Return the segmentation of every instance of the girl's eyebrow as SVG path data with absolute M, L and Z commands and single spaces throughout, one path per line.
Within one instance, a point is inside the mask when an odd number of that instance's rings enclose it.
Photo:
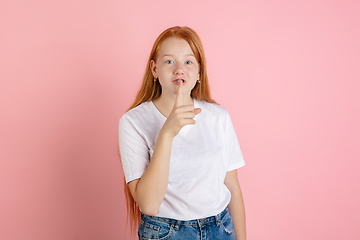
M 162 57 L 170 56 L 172 57 L 175 55 L 171 54 L 164 54 Z M 194 54 L 190 53 L 183 56 L 191 56 L 195 57 Z

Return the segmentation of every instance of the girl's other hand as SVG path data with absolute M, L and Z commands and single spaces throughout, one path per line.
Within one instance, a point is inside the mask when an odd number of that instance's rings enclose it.
M 184 82 L 180 81 L 178 86 L 177 95 L 176 97 L 175 104 L 171 112 L 163 126 L 160 132 L 165 132 L 169 134 L 172 138 L 176 136 L 179 133 L 183 126 L 190 124 L 195 124 L 196 122 L 193 118 L 202 111 L 201 110 L 200 108 L 194 108 L 193 104 L 189 105 L 183 105 L 183 83 Z

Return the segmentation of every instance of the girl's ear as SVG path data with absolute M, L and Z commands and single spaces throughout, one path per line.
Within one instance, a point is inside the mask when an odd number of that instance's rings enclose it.
M 153 60 L 151 60 L 150 63 L 150 68 L 152 72 L 153 77 L 156 79 L 157 79 L 156 69 L 157 71 L 156 66 L 156 62 Z

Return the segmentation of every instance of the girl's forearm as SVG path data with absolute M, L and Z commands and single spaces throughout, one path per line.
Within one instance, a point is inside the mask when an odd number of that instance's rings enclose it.
M 138 181 L 133 196 L 138 205 L 142 212 L 148 215 L 156 215 L 161 204 L 164 198 L 167 189 L 169 176 L 169 170 L 171 151 L 173 137 L 169 136 L 164 132 L 160 131 L 154 150 L 153 155 L 148 165 L 146 170 L 142 176 Z
M 246 240 L 246 226 L 245 209 L 242 194 L 240 188 L 239 189 L 239 190 L 234 193 L 232 191 L 232 195 L 231 200 L 228 206 L 228 208 L 232 217 L 233 222 L 235 231 L 236 239 L 237 240 Z

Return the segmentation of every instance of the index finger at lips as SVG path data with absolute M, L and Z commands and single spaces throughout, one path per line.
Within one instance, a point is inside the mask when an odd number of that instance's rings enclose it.
M 182 93 L 183 83 L 184 82 L 180 81 L 178 87 L 177 94 L 175 102 L 175 106 L 182 106 L 183 104 L 183 97 Z

